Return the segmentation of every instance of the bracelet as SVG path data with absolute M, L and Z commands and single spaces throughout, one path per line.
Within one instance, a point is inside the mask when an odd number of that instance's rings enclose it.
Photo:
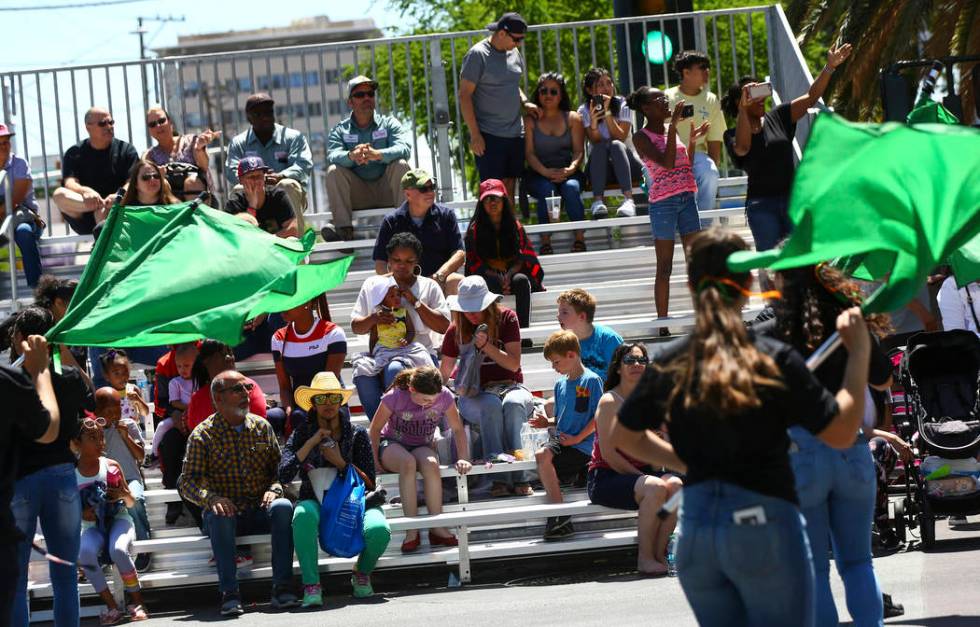
M 836 68 L 832 67 L 829 63 L 824 66 L 823 71 L 825 71 L 829 73 L 833 73 L 834 72 Z

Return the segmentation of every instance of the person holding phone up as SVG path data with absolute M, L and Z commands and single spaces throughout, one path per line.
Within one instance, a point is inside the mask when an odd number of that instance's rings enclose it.
M 788 202 L 795 171 L 795 163 L 792 143 L 795 135 L 796 124 L 825 92 L 833 71 L 848 58 L 852 49 L 850 44 L 843 44 L 828 50 L 827 62 L 806 94 L 777 106 L 767 112 L 765 102 L 772 94 L 771 83 L 761 83 L 754 77 L 746 76 L 730 87 L 722 102 L 725 113 L 736 119 L 736 127 L 725 132 L 724 141 L 731 158 L 748 176 L 746 215 L 758 251 L 770 249 L 793 231 L 788 214 Z

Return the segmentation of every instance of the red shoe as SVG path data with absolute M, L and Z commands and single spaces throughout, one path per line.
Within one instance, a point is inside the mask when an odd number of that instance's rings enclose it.
M 442 546 L 453 547 L 458 546 L 458 540 L 456 536 L 452 535 L 445 537 L 439 536 L 430 531 L 428 534 L 429 542 L 430 546 Z
M 420 548 L 421 540 L 420 535 L 417 535 L 414 540 L 410 540 L 406 539 L 401 546 L 401 553 L 411 553 L 416 551 Z

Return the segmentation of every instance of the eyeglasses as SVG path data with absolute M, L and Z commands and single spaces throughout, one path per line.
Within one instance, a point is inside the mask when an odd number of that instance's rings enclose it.
M 105 427 L 107 423 L 105 419 L 101 417 L 91 418 L 86 417 L 82 422 L 82 427 L 86 429 L 94 429 L 100 427 Z
M 167 117 L 161 117 L 154 121 L 147 123 L 147 126 L 152 129 L 165 124 L 169 121 Z
M 644 365 L 644 366 L 649 364 L 649 358 L 645 356 L 627 355 L 621 360 L 624 365 Z
M 342 403 L 343 399 L 343 395 L 339 394 L 318 394 L 311 397 L 312 404 L 317 406 L 322 405 L 338 405 Z
M 542 95 L 558 96 L 561 93 L 559 89 L 555 88 L 543 88 L 538 91 Z
M 147 174 L 141 174 L 139 179 L 145 182 L 156 179 L 159 180 L 161 177 L 159 173 L 151 173 Z
M 436 184 L 433 182 L 424 186 L 416 187 L 415 188 L 418 192 L 423 193 L 430 193 L 434 192 L 436 188 Z
M 100 120 L 96 123 L 98 127 L 114 126 L 115 122 L 112 118 L 108 118 Z
M 237 394 L 242 394 L 251 392 L 254 388 L 254 384 L 250 383 L 239 383 L 232 386 L 227 387 L 219 391 L 222 392 L 233 392 Z
M 376 90 L 372 90 L 368 91 L 361 91 L 352 93 L 350 97 L 354 99 L 374 98 L 376 94 Z

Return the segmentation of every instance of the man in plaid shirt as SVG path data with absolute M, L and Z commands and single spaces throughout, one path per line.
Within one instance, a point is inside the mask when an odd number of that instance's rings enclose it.
M 273 584 L 271 605 L 280 610 L 298 605 L 297 597 L 291 590 L 293 545 L 291 532 L 292 504 L 283 497 L 282 487 L 276 479 L 281 454 L 279 444 L 269 422 L 249 412 L 249 393 L 253 384 L 237 371 L 226 371 L 213 378 L 211 392 L 216 412 L 195 428 L 188 439 L 183 471 L 177 484 L 181 497 L 203 508 L 203 531 L 209 535 L 219 578 L 219 587 L 222 595 L 221 614 L 227 616 L 243 614 L 237 580 L 235 535 L 271 533 Z

